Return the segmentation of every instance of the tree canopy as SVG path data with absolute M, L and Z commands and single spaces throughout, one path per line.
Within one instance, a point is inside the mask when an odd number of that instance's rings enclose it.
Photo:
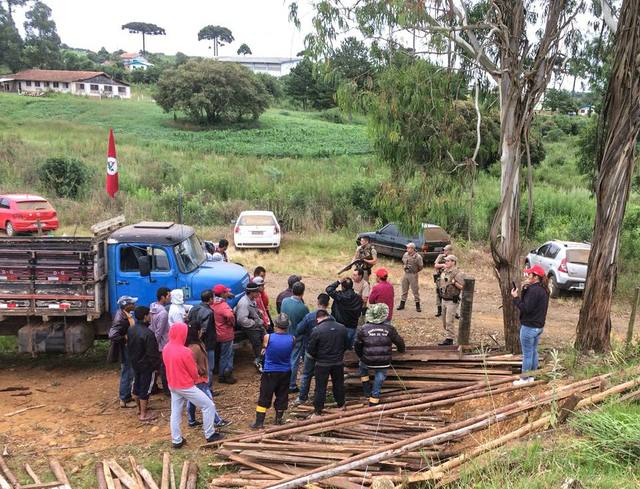
M 267 108 L 271 98 L 264 85 L 249 69 L 238 64 L 205 59 L 206 60 L 190 60 L 176 68 L 165 71 L 159 79 L 155 96 L 156 102 L 166 111 L 182 111 L 192 120 L 200 123 L 211 124 L 223 121 L 238 121 L 248 116 L 256 120 Z
M 122 25 L 122 29 L 127 30 L 131 33 L 138 34 L 142 34 L 142 40 L 143 44 L 142 49 L 142 54 L 146 53 L 146 47 L 145 36 L 150 35 L 166 35 L 165 29 L 155 24 L 135 21 Z
M 252 52 L 249 46 L 245 43 L 244 43 L 238 48 L 237 53 L 239 55 L 250 55 L 253 53 Z
M 218 56 L 219 47 L 231 43 L 235 40 L 231 31 L 231 30 L 225 27 L 217 25 L 207 25 L 200 30 L 198 34 L 198 40 L 208 40 L 212 41 L 212 45 L 214 52 L 214 56 Z
M 305 110 L 308 108 L 323 109 L 335 106 L 335 102 L 333 98 L 335 93 L 335 84 L 327 77 L 323 75 L 321 66 L 316 66 L 309 58 L 304 58 L 301 62 L 296 65 L 287 76 L 285 80 L 285 93 L 294 100 L 302 105 Z
M 0 66 L 6 66 L 12 71 L 16 71 L 20 69 L 22 65 L 21 52 L 23 47 L 23 43 L 19 33 L 12 19 L 7 10 L 0 4 Z
M 62 68 L 61 45 L 61 40 L 57 33 L 56 24 L 51 18 L 51 10 L 47 5 L 37 0 L 26 13 L 24 26 L 26 35 L 23 53 L 24 64 L 30 67 L 34 67 L 48 69 Z

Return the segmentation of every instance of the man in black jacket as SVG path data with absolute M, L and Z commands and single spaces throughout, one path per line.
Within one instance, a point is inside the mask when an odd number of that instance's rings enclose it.
M 333 283 L 326 288 L 326 292 L 333 300 L 331 312 L 336 321 L 344 325 L 347 329 L 348 341 L 348 349 L 352 348 L 356 333 L 359 317 L 361 316 L 363 305 L 361 296 L 357 294 L 353 288 L 353 282 L 351 278 L 346 278 L 341 281 L 337 281 Z M 341 291 L 336 290 L 341 284 Z
M 108 357 L 108 361 L 113 363 L 120 362 L 121 366 L 119 389 L 119 397 L 120 407 L 125 408 L 133 407 L 132 401 L 132 384 L 134 375 L 127 352 L 126 343 L 127 331 L 135 322 L 131 315 L 137 302 L 137 298 L 129 296 L 121 296 L 117 302 L 119 308 L 114 316 L 108 337 L 111 342 Z
M 321 415 L 326 399 L 326 391 L 329 377 L 331 376 L 333 396 L 339 408 L 345 405 L 344 380 L 344 368 L 343 361 L 344 353 L 348 348 L 348 337 L 346 328 L 329 317 L 327 310 L 318 309 L 316 317 L 318 325 L 312 330 L 307 347 L 307 352 L 316 362 L 315 370 L 316 386 L 314 402 L 314 408 L 317 415 Z
M 155 335 L 148 327 L 150 320 L 150 309 L 145 306 L 137 306 L 134 311 L 135 324 L 127 331 L 127 348 L 129 357 L 134 373 L 134 394 L 138 407 L 139 421 L 151 421 L 157 417 L 148 412 L 148 400 L 154 380 L 155 371 L 160 367 L 160 353 Z
M 387 305 L 383 303 L 370 305 L 366 314 L 366 322 L 358 331 L 354 345 L 354 349 L 360 360 L 359 366 L 364 395 L 369 398 L 369 406 L 379 404 L 381 390 L 383 383 L 386 378 L 388 369 L 391 365 L 392 351 L 392 345 L 395 344 L 399 352 L 405 352 L 405 343 L 393 325 L 386 321 L 389 310 Z M 372 370 L 374 375 L 373 388 L 370 381 L 370 374 Z
M 213 391 L 213 371 L 215 367 L 215 353 L 217 340 L 215 324 L 212 306 L 214 300 L 214 296 L 212 291 L 208 289 L 201 293 L 201 303 L 193 307 L 189 312 L 187 320 L 189 326 L 197 329 L 207 352 L 208 365 L 209 371 L 208 375 L 209 379 L 209 387 Z

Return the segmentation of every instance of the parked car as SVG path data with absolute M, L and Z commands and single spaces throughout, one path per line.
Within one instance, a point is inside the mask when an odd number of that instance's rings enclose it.
M 281 228 L 273 212 L 265 211 L 252 210 L 250 211 L 243 211 L 237 219 L 234 229 L 234 243 L 236 248 L 259 248 L 274 249 L 278 252 L 281 242 Z
M 406 245 L 411 242 L 415 244 L 418 251 L 421 251 L 424 259 L 428 262 L 434 262 L 437 257 L 443 250 L 446 245 L 451 243 L 451 238 L 441 227 L 433 224 L 422 224 L 420 234 L 410 235 L 401 231 L 397 224 L 393 223 L 388 223 L 377 231 L 360 233 L 357 237 L 356 243 L 360 245 L 360 238 L 367 235 L 379 254 L 392 257 L 401 258 L 406 250 Z
M 540 265 L 545 271 L 549 280 L 550 297 L 557 298 L 561 291 L 584 291 L 589 257 L 591 247 L 590 243 L 584 243 L 554 240 L 545 243 L 538 248 L 530 251 L 525 260 L 525 267 Z
M 39 227 L 43 231 L 53 231 L 58 229 L 59 224 L 56 211 L 46 199 L 37 195 L 23 194 L 8 194 L 4 195 L 0 195 L 0 227 L 5 230 L 7 236 L 13 236 L 19 233 L 33 233 L 38 231 Z

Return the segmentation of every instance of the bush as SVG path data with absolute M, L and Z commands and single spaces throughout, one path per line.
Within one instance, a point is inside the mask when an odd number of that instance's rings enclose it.
M 192 121 L 211 124 L 222 121 L 241 120 L 246 116 L 250 116 L 255 120 L 267 109 L 271 98 L 265 86 L 249 69 L 235 63 L 227 63 L 207 59 L 205 60 L 191 60 L 176 68 L 164 72 L 158 82 L 155 97 L 156 101 L 166 112 L 175 111 L 184 111 Z
M 46 187 L 54 191 L 58 197 L 71 198 L 77 198 L 81 193 L 90 177 L 89 167 L 81 161 L 73 158 L 49 158 L 40 167 L 38 173 L 39 179 Z
M 554 128 L 548 132 L 546 136 L 546 140 L 550 142 L 556 142 L 560 140 L 560 139 L 564 137 L 564 134 L 562 130 L 558 128 Z
M 325 121 L 333 123 L 342 124 L 346 122 L 345 118 L 339 108 L 332 108 L 320 112 L 317 114 L 317 118 Z
M 263 83 L 267 91 L 275 100 L 281 99 L 284 95 L 283 84 L 281 80 L 273 76 L 266 73 L 257 73 L 256 75 L 259 80 Z

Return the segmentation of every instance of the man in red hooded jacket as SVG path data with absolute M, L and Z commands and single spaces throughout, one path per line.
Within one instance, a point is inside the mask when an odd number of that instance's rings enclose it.
M 185 402 L 189 401 L 203 411 L 203 430 L 207 442 L 213 442 L 223 438 L 221 434 L 215 432 L 215 418 L 216 410 L 213 400 L 195 386 L 199 377 L 196 363 L 191 350 L 185 346 L 188 328 L 186 324 L 178 322 L 171 326 L 169 332 L 169 342 L 164 348 L 162 354 L 165 365 L 168 384 L 171 394 L 171 410 L 170 425 L 173 448 L 181 448 L 186 442 L 181 433 L 181 423 Z
M 236 320 L 234 312 L 226 300 L 234 297 L 229 288 L 221 284 L 217 284 L 213 289 L 215 296 L 211 308 L 214 313 L 217 341 L 220 347 L 219 370 L 219 383 L 233 384 L 236 383 L 233 373 L 233 361 L 234 357 L 233 344 Z

